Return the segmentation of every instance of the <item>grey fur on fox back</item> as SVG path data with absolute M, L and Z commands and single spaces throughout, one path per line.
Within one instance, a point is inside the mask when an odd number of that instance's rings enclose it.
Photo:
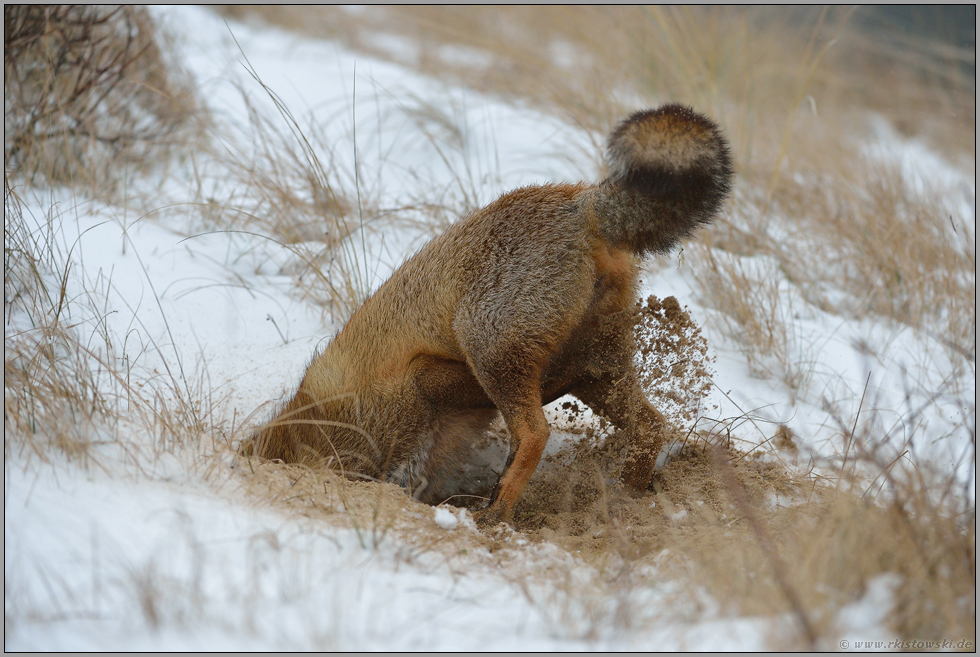
M 665 420 L 643 395 L 634 372 L 632 314 L 637 295 L 639 261 L 646 254 L 663 254 L 715 217 L 731 189 L 733 173 L 728 146 L 718 126 L 688 107 L 670 104 L 632 114 L 611 133 L 608 142 L 609 177 L 596 184 L 554 184 L 519 188 L 457 222 L 411 257 L 354 313 L 346 326 L 311 363 L 295 396 L 251 438 L 246 449 L 259 457 L 320 465 L 373 478 L 394 480 L 419 491 L 423 500 L 440 502 L 440 483 L 456 468 L 456 460 L 500 412 L 511 435 L 511 454 L 489 506 L 477 516 L 481 526 L 507 520 L 538 463 L 550 432 L 541 406 L 563 395 L 573 394 L 625 432 L 631 442 L 621 479 L 636 490 L 647 488 L 663 439 Z

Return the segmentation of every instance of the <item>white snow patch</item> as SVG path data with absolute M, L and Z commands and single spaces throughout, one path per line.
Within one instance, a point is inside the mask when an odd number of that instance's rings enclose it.
M 454 530 L 459 524 L 459 520 L 451 510 L 442 506 L 434 508 L 434 520 L 439 527 L 445 530 Z

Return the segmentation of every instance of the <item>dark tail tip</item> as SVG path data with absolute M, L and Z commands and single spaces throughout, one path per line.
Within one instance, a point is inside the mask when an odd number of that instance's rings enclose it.
M 678 104 L 666 104 L 659 108 L 638 111 L 619 124 L 609 137 L 607 148 L 611 182 L 654 196 L 689 213 L 697 223 L 707 222 L 719 211 L 724 200 L 731 190 L 733 174 L 732 159 L 726 138 L 716 123 L 689 107 Z

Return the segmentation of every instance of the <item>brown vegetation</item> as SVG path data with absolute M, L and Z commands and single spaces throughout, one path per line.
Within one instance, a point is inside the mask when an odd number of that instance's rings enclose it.
M 181 141 L 181 131 L 200 113 L 193 90 L 175 69 L 145 8 L 72 5 L 4 5 L 5 171 L 15 169 L 29 180 L 44 179 L 51 183 L 87 185 L 105 191 L 116 183 L 107 171 L 136 163 L 150 164 Z

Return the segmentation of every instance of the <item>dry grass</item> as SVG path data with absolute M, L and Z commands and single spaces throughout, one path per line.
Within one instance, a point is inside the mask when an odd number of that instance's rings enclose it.
M 707 435 L 674 446 L 669 466 L 658 473 L 657 494 L 634 498 L 614 482 L 622 447 L 614 434 L 598 444 L 585 439 L 558 452 L 534 476 L 516 512 L 515 532 L 502 528 L 486 533 L 438 528 L 431 510 L 392 485 L 347 480 L 334 473 L 268 463 L 254 463 L 242 480 L 251 497 L 284 512 L 354 529 L 366 549 L 397 548 L 397 560 L 412 564 L 418 555 L 439 556 L 453 571 L 482 572 L 490 558 L 552 623 L 556 637 L 591 640 L 674 622 L 695 622 L 705 614 L 792 618 L 773 631 L 772 647 L 832 650 L 848 631 L 848 605 L 861 604 L 865 614 L 878 612 L 898 636 L 911 640 L 933 637 L 975 641 L 975 525 L 972 508 L 938 513 L 929 491 L 906 484 L 895 489 L 888 504 L 875 501 L 867 489 L 789 473 L 772 455 L 791 462 L 793 454 L 785 449 L 752 456 L 726 447 L 720 437 Z M 553 543 L 577 559 L 545 559 L 527 546 Z
M 215 405 L 204 373 L 185 372 L 179 358 L 171 369 L 168 355 L 161 356 L 160 372 L 150 376 L 133 372 L 135 364 L 147 354 L 119 353 L 115 335 L 111 333 L 104 319 L 110 291 L 96 284 L 78 291 L 71 252 L 74 246 L 61 243 L 63 215 L 55 205 L 43 219 L 24 217 L 24 203 L 7 179 L 5 189 L 5 238 L 4 455 L 49 461 L 52 451 L 88 466 L 103 467 L 100 455 L 110 454 L 109 460 L 124 463 L 137 474 L 164 454 L 172 454 L 187 446 L 199 452 L 205 428 L 219 423 L 212 415 Z M 133 427 L 140 427 L 140 434 L 149 436 L 148 442 L 130 437 Z M 166 348 L 149 340 L 143 350 L 159 352 Z
M 900 637 L 948 637 L 957 641 L 975 638 L 975 515 L 960 491 L 947 488 L 943 505 L 930 498 L 938 492 L 925 487 L 928 477 L 896 485 L 885 504 L 864 488 L 789 473 L 779 460 L 792 460 L 792 453 L 772 450 L 753 456 L 719 446 L 718 436 L 674 447 L 670 465 L 659 473 L 657 495 L 635 499 L 614 485 L 615 440 L 599 448 L 583 445 L 558 456 L 533 479 L 519 507 L 516 526 L 533 540 L 553 542 L 599 568 L 606 588 L 628 598 L 662 586 L 666 577 L 697 584 L 674 594 L 676 608 L 682 615 L 703 607 L 702 590 L 722 605 L 721 615 L 774 617 L 786 614 L 795 621 L 774 640 L 774 647 L 834 649 L 847 624 L 846 606 L 858 602 L 886 581 L 890 592 L 869 603 Z M 642 608 L 633 608 L 635 620 L 644 616 Z
M 737 203 L 730 222 L 713 233 L 707 243 L 732 255 L 726 260 L 698 250 L 695 267 L 703 296 L 749 331 L 746 343 L 764 354 L 771 345 L 774 326 L 758 332 L 752 313 L 786 318 L 793 312 L 781 298 L 777 288 L 792 286 L 805 301 L 822 310 L 849 317 L 881 316 L 943 337 L 955 352 L 975 359 L 975 228 L 963 214 L 962 207 L 968 203 L 967 190 L 957 185 L 920 187 L 894 164 L 860 154 L 853 146 L 839 150 L 837 164 L 826 161 L 804 161 L 795 177 L 778 182 L 769 211 L 790 218 L 774 228 L 771 216 L 761 213 L 753 202 Z M 765 256 L 770 273 L 755 277 L 765 292 L 748 292 L 745 256 Z M 727 307 L 747 303 L 757 310 L 730 312 Z M 844 291 L 844 297 L 828 298 L 825 290 Z M 751 298 L 741 302 L 737 297 L 748 294 Z
M 376 130 L 381 135 L 388 120 L 406 119 L 412 135 L 427 142 L 455 177 L 451 185 L 425 178 L 428 171 L 398 171 L 397 176 L 408 175 L 417 181 L 418 192 L 400 200 L 395 208 L 381 202 L 385 190 L 384 171 L 388 154 L 367 148 L 375 157 L 366 168 L 359 159 L 365 146 L 357 142 L 357 104 L 377 104 L 372 95 L 389 93 L 376 88 L 366 93 L 352 88 L 351 108 L 339 107 L 326 122 L 313 112 L 296 114 L 256 72 L 243 51 L 242 58 L 251 81 L 237 85 L 246 111 L 246 123 L 215 131 L 210 166 L 217 164 L 223 178 L 217 181 L 208 179 L 211 173 L 196 169 L 196 198 L 203 230 L 246 232 L 267 238 L 274 262 L 289 254 L 280 271 L 295 279 L 294 294 L 321 307 L 325 318 L 341 324 L 368 298 L 375 281 L 373 242 L 384 242 L 384 231 L 405 227 L 414 233 L 437 234 L 457 218 L 478 208 L 478 174 L 465 168 L 471 162 L 460 154 L 465 148 L 464 128 L 445 109 L 420 97 L 401 100 L 394 117 L 378 116 Z M 463 168 L 454 169 L 455 162 L 463 162 Z
M 126 7 L 5 5 L 5 172 L 4 187 L 5 231 L 5 454 L 26 452 L 46 460 L 50 448 L 99 466 L 99 449 L 107 444 L 123 450 L 123 458 L 138 471 L 161 454 L 198 439 L 213 406 L 203 380 L 183 371 L 182 362 L 148 380 L 132 381 L 133 362 L 142 354 L 119 353 L 105 321 L 111 285 L 102 272 L 79 287 L 77 244 L 66 243 L 64 224 L 77 209 L 52 200 L 45 216 L 24 216 L 25 208 L 45 207 L 40 198 L 26 204 L 20 194 L 45 194 L 45 187 L 68 186 L 78 206 L 91 201 L 143 204 L 128 187 L 138 172 L 165 172 L 175 154 L 202 131 L 206 118 L 187 73 L 172 60 L 169 36 L 160 32 L 144 7 Z M 140 426 L 155 440 L 145 446 L 119 437 L 131 426 Z M 159 352 L 162 346 L 151 343 L 143 347 Z
M 91 444 L 101 432 L 100 420 L 111 414 L 97 382 L 97 376 L 71 332 L 65 329 L 69 300 L 66 294 L 68 269 L 44 241 L 46 236 L 32 235 L 24 222 L 21 202 L 5 181 L 4 198 L 5 230 L 4 294 L 4 312 L 8 320 L 13 312 L 26 311 L 31 327 L 24 326 L 22 332 L 5 331 L 4 368 L 4 455 L 8 458 L 24 450 L 45 460 L 49 449 L 54 448 L 73 458 L 88 458 Z
M 743 171 L 762 147 L 785 146 L 799 112 L 815 106 L 837 118 L 856 109 L 870 108 L 896 120 L 907 134 L 945 134 L 944 145 L 973 154 L 972 54 L 969 49 L 866 26 L 882 22 L 874 9 L 692 7 L 393 7 L 369 9 L 231 6 L 221 9 L 227 16 L 252 17 L 317 36 L 339 39 L 356 49 L 404 63 L 439 77 L 536 105 L 569 118 L 601 135 L 636 103 L 670 99 L 691 103 L 721 119 L 729 131 Z M 871 75 L 879 84 L 866 84 Z
M 5 5 L 4 89 L 5 93 L 5 171 L 15 170 L 29 180 L 82 186 L 103 194 L 116 188 L 130 167 L 155 163 L 185 141 L 189 133 L 199 127 L 200 109 L 193 88 L 175 63 L 169 60 L 168 45 L 143 7 Z
M 357 173 L 336 163 L 332 144 L 323 127 L 311 119 L 301 122 L 253 70 L 248 69 L 266 100 L 271 101 L 278 115 L 274 120 L 257 106 L 246 89 L 240 89 L 248 114 L 247 139 L 237 139 L 233 136 L 221 144 L 215 155 L 235 181 L 233 196 L 225 199 L 201 198 L 205 228 L 213 230 L 249 230 L 265 236 L 294 256 L 289 273 L 295 276 L 300 295 L 320 305 L 335 319 L 345 320 L 368 296 L 370 276 L 362 243 L 365 227 L 378 217 L 377 205 L 360 189 Z

